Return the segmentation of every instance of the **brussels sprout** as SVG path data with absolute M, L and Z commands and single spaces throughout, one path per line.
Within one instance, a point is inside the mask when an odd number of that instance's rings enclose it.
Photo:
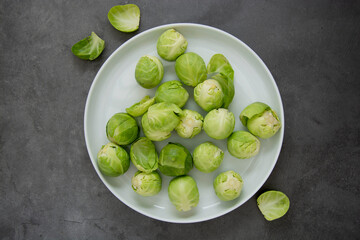
M 72 46 L 71 50 L 75 56 L 76 56 L 82 59 L 89 60 L 93 60 L 97 58 L 102 52 L 105 46 L 105 41 L 100 38 L 93 32 L 92 32 L 90 36 L 83 39 L 78 42 Z
M 189 97 L 189 95 L 186 89 L 182 87 L 182 83 L 180 81 L 172 80 L 174 81 L 169 81 L 164 83 L 159 86 L 155 94 L 156 102 L 160 103 L 161 102 L 166 102 L 173 103 L 177 105 L 181 108 L 185 105 Z
M 144 55 L 146 56 L 141 57 L 136 66 L 135 71 L 135 78 L 139 85 L 143 87 L 148 89 L 156 87 L 162 80 L 163 79 L 164 71 L 163 66 L 161 62 L 157 57 L 148 55 Z
M 212 79 L 209 79 L 197 85 L 194 89 L 194 99 L 197 104 L 203 109 L 207 111 L 221 107 L 223 105 L 224 95 L 222 89 L 220 85 L 217 81 Z
M 120 31 L 125 32 L 131 32 L 135 31 L 139 28 L 140 16 L 140 10 L 137 5 L 133 4 L 128 4 L 124 5 L 120 5 L 112 7 L 108 13 L 108 19 L 114 28 L 115 28 Z
M 203 127 L 208 136 L 218 140 L 228 138 L 233 131 L 235 126 L 235 119 L 233 113 L 223 108 L 218 108 L 220 109 L 215 109 L 210 111 L 205 117 Z
M 128 108 L 126 108 L 126 112 L 132 116 L 134 117 L 138 117 L 142 115 L 147 111 L 149 107 L 155 103 L 155 96 L 154 98 L 150 98 L 150 96 L 145 96 L 140 102 L 136 103 L 130 107 Z
M 171 131 L 167 131 L 169 132 L 159 130 L 150 126 L 149 121 L 147 115 L 149 113 L 145 113 L 142 118 L 142 125 L 144 133 L 146 137 L 153 141 L 162 141 L 170 137 L 171 135 Z
M 207 66 L 207 70 L 208 74 L 215 73 L 221 73 L 223 74 L 232 80 L 234 79 L 234 71 L 232 67 L 229 62 L 224 55 L 220 54 L 217 54 L 213 55 L 209 62 Z
M 220 73 L 213 76 L 212 75 L 212 79 L 217 80 L 220 85 L 224 95 L 224 102 L 222 106 L 224 108 L 228 108 L 232 101 L 235 94 L 235 89 L 233 80 Z
M 130 162 L 128 153 L 121 147 L 113 143 L 109 143 L 107 144 L 102 146 L 101 150 L 98 152 L 97 156 L 97 160 L 98 166 L 100 170 L 104 175 L 112 177 L 116 177 L 121 175 L 125 173 L 128 169 L 130 165 Z
M 119 145 L 126 145 L 131 143 L 137 138 L 139 131 L 138 125 L 133 117 L 126 113 L 117 113 L 111 117 L 107 123 L 106 127 L 106 131 L 107 137 L 110 141 L 115 143 Z
M 142 120 L 142 125 L 144 133 L 146 137 L 153 141 L 161 141 L 170 137 L 171 135 L 171 131 L 173 131 L 175 127 L 179 124 L 180 120 L 179 115 L 182 115 L 182 111 L 176 104 L 165 102 L 161 102 L 163 103 L 158 103 L 151 106 L 148 110 L 148 112 L 143 115 Z
M 189 151 L 185 147 L 180 144 L 176 143 L 169 143 L 161 150 L 158 165 L 160 170 L 164 175 L 171 176 L 178 176 L 186 174 L 191 170 L 193 166 L 193 162 L 192 157 Z
M 254 135 L 261 138 L 266 139 L 271 137 L 276 134 L 281 127 L 281 123 L 275 111 L 271 109 L 268 105 L 260 102 L 256 102 L 249 105 L 242 111 L 240 115 L 240 119 L 243 125 L 248 128 L 249 131 Z
M 181 114 L 180 117 L 180 122 L 175 129 L 177 133 L 180 137 L 187 138 L 192 138 L 196 135 L 200 133 L 202 128 L 203 123 L 203 119 L 202 115 L 197 112 L 192 110 L 184 109 Z
M 169 61 L 173 61 L 177 59 L 178 57 L 184 53 L 187 47 L 188 43 L 184 36 L 175 30 L 174 29 L 170 29 L 166 31 L 159 37 L 159 38 L 157 42 L 157 49 L 158 55 L 164 59 Z
M 193 153 L 193 159 L 195 167 L 199 170 L 203 172 L 208 173 L 213 171 L 217 169 L 221 164 L 223 160 L 224 156 L 224 152 L 218 147 L 210 142 L 206 142 L 201 144 L 196 147 Z
M 229 201 L 238 198 L 241 192 L 243 185 L 243 181 L 240 175 L 237 173 L 233 171 L 225 171 L 227 172 L 220 173 L 215 179 L 213 183 L 214 189 L 216 194 L 219 198 L 221 200 L 225 201 Z
M 154 145 L 151 140 L 150 140 L 145 137 L 140 137 L 136 142 L 132 144 L 130 152 L 130 158 L 132 162 L 138 170 L 148 173 L 154 171 L 158 168 L 158 156 Z
M 182 82 L 186 85 L 194 87 L 205 80 L 207 77 L 207 72 L 205 63 L 201 57 L 197 54 L 192 52 L 181 55 L 176 61 L 175 66 L 175 68 L 176 74 Z
M 233 156 L 237 158 L 242 159 L 250 158 L 258 154 L 260 149 L 260 141 L 254 136 L 250 133 L 245 131 L 236 131 L 231 134 L 227 141 L 227 146 L 229 153 Z
M 162 185 L 162 181 L 160 176 L 156 171 L 147 173 L 139 171 L 137 171 L 134 176 L 133 176 L 131 181 L 133 190 L 140 195 L 145 196 L 153 196 L 159 193 L 161 189 Z
M 188 176 L 180 176 L 171 180 L 169 184 L 168 190 L 168 194 L 169 198 L 172 203 L 176 208 L 179 211 L 188 211 L 192 209 L 194 207 L 196 207 L 199 201 L 199 193 L 198 188 L 196 182 L 192 177 Z
M 173 131 L 175 127 L 179 124 L 180 120 L 178 116 L 182 114 L 182 110 L 176 104 L 165 102 L 161 102 L 163 103 L 158 103 L 151 106 L 148 110 L 147 119 L 148 117 L 149 124 L 152 128 L 163 131 L 168 132 L 169 132 Z
M 257 200 L 257 204 L 261 212 L 264 216 L 266 220 L 271 221 L 280 218 L 285 215 L 289 208 L 290 204 L 289 198 L 283 193 L 279 191 L 267 191 L 259 196 Z

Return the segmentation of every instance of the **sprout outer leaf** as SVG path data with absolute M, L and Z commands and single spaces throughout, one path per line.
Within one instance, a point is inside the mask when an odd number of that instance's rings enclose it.
M 271 221 L 280 218 L 286 214 L 290 206 L 290 201 L 288 197 L 283 193 L 279 191 L 277 191 L 271 190 L 273 191 L 268 191 L 260 195 L 257 200 L 257 204 L 261 212 L 264 216 L 266 220 Z
M 225 56 L 221 54 L 217 54 L 213 55 L 208 64 L 207 67 L 208 74 L 215 73 L 219 73 L 223 74 L 233 81 L 234 77 L 234 71 L 231 65 Z
M 223 74 L 221 73 L 219 73 L 215 75 L 211 78 L 217 81 L 218 81 L 221 86 L 224 96 L 224 102 L 222 106 L 224 108 L 228 108 L 232 101 L 234 97 L 235 93 L 235 89 L 234 85 L 233 80 L 229 78 Z
M 138 6 L 134 4 L 128 4 L 124 5 L 120 5 L 112 7 L 108 13 L 108 19 L 113 27 L 122 32 L 131 32 L 135 31 L 139 28 L 140 16 L 140 10 Z
M 138 117 L 142 115 L 146 112 L 147 112 L 148 108 L 155 103 L 155 97 L 151 98 L 149 97 L 151 96 L 145 96 L 140 102 L 136 103 L 135 104 L 128 108 L 126 108 L 126 112 L 132 116 L 134 117 Z
M 92 32 L 90 36 L 83 39 L 78 42 L 72 46 L 71 50 L 75 56 L 85 60 L 93 60 L 97 58 L 102 52 L 105 46 L 105 42 L 93 32 Z

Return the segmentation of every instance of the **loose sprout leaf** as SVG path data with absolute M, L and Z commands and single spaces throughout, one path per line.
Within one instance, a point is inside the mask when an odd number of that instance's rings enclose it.
M 221 73 L 223 74 L 232 80 L 234 79 L 234 71 L 231 65 L 224 55 L 220 54 L 217 54 L 213 55 L 208 64 L 207 67 L 208 74 L 215 73 Z
M 290 204 L 289 198 L 283 193 L 279 191 L 267 191 L 259 196 L 257 200 L 257 204 L 261 212 L 264 216 L 266 220 L 271 221 L 279 218 L 285 215 L 289 208 Z
M 221 86 L 224 96 L 224 102 L 222 106 L 224 108 L 228 108 L 232 101 L 234 97 L 235 93 L 235 89 L 234 84 L 232 79 L 221 73 L 219 73 L 217 74 L 212 76 L 211 78 L 217 81 L 218 81 Z
M 120 31 L 125 32 L 131 32 L 135 31 L 139 28 L 140 16 L 140 10 L 138 6 L 134 4 L 127 4 L 125 5 L 120 5 L 112 7 L 108 13 L 108 18 L 113 27 Z
M 126 108 L 126 112 L 132 116 L 134 117 L 138 117 L 142 115 L 146 112 L 147 112 L 148 108 L 155 103 L 155 97 L 151 98 L 148 95 L 144 97 L 140 102 L 136 103 L 130 107 L 128 108 Z
M 105 46 L 105 41 L 100 38 L 93 32 L 92 32 L 90 36 L 83 39 L 73 45 L 71 50 L 75 56 L 76 56 L 82 59 L 89 60 L 93 60 L 97 58 L 102 52 Z

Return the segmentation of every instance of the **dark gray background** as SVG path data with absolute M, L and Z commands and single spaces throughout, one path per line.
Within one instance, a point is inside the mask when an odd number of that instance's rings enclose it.
M 135 33 L 122 33 L 114 29 L 107 20 L 107 13 L 112 6 L 130 2 L 121 1 L 49 0 L 0 0 L 0 169 L 0 239 L 243 239 L 360 239 L 360 204 L 359 200 L 360 140 L 360 1 L 238 1 L 152 0 L 134 1 L 141 9 L 141 28 Z M 86 150 L 83 131 L 83 116 L 86 97 L 91 84 L 98 70 L 111 53 L 123 43 L 140 32 L 156 26 L 176 22 L 189 22 L 205 24 L 225 30 L 248 44 L 265 62 L 275 78 L 283 99 L 286 121 L 284 144 L 276 167 L 261 191 L 241 207 L 222 217 L 205 222 L 193 224 L 170 224 L 145 217 L 124 205 L 101 182 L 93 168 Z M 256 205 L 256 197 L 266 189 L 277 189 L 286 193 L 291 201 L 291 208 L 283 218 L 272 222 L 265 221 Z M 93 30 L 106 41 L 106 48 L 99 58 L 91 62 L 78 59 L 70 51 L 72 44 L 89 35 Z

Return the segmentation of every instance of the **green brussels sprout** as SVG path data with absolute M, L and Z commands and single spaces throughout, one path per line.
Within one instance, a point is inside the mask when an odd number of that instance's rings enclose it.
M 223 105 L 224 95 L 221 86 L 218 81 L 211 79 L 209 79 L 197 85 L 194 89 L 194 99 L 197 104 L 203 109 L 206 111 L 209 111 L 214 109 L 219 108 Z
M 192 209 L 194 207 L 196 207 L 199 202 L 199 193 L 198 188 L 196 182 L 192 177 L 188 176 L 180 176 L 171 180 L 169 184 L 168 191 L 168 195 L 171 202 L 176 208 L 179 211 L 188 211 Z
M 170 137 L 171 135 L 171 131 L 165 132 L 167 131 L 162 131 L 154 128 L 150 126 L 147 116 L 148 113 L 145 113 L 142 118 L 142 125 L 144 133 L 146 137 L 153 141 L 162 141 Z
M 215 179 L 213 183 L 214 188 L 215 192 L 219 199 L 225 201 L 229 201 L 238 198 L 241 192 L 243 185 L 243 181 L 240 175 L 237 173 L 233 171 L 225 171 L 227 172 L 220 173 Z
M 280 218 L 285 215 L 288 210 L 290 206 L 290 202 L 288 197 L 283 193 L 279 191 L 267 191 L 259 196 L 257 200 L 257 204 L 261 212 L 264 216 L 266 220 L 271 221 Z
M 208 136 L 218 140 L 228 138 L 233 131 L 235 126 L 235 119 L 233 113 L 223 108 L 218 108 L 220 109 L 215 109 L 210 111 L 205 117 L 203 127 Z
M 249 105 L 242 111 L 240 115 L 240 119 L 243 125 L 248 128 L 249 131 L 254 135 L 261 138 L 266 139 L 271 137 L 276 134 L 281 127 L 281 123 L 275 111 L 271 109 L 268 105 L 260 102 L 256 102 Z
M 173 81 L 169 81 L 164 83 L 159 86 L 157 90 L 155 96 L 157 104 L 158 103 L 162 102 L 166 102 L 173 103 L 177 105 L 181 108 L 185 105 L 189 97 L 189 95 L 186 89 L 182 87 L 182 83 L 180 81 L 174 80 Z
M 101 150 L 98 152 L 97 156 L 97 160 L 98 166 L 100 170 L 104 175 L 112 177 L 116 177 L 121 175 L 125 173 L 128 169 L 130 165 L 130 162 L 128 153 L 121 147 L 113 143 L 109 143 L 107 144 L 102 146 Z
M 119 145 L 126 145 L 131 143 L 138 137 L 139 129 L 135 119 L 128 114 L 126 113 L 117 113 L 111 117 L 107 123 L 106 127 L 106 131 L 107 137 L 110 141 L 115 143 Z
M 184 54 L 177 59 L 175 64 L 175 68 L 176 74 L 181 81 L 186 85 L 194 87 L 205 80 L 206 80 L 207 76 L 207 72 L 205 62 L 198 54 L 191 52 L 188 53 Z
M 188 43 L 184 36 L 175 30 L 174 29 L 170 29 L 166 31 L 159 37 L 159 38 L 157 42 L 157 51 L 159 56 L 164 59 L 170 61 L 175 61 L 178 57 L 184 53 L 187 47 Z
M 207 70 L 208 74 L 215 73 L 221 73 L 223 74 L 232 80 L 234 79 L 234 71 L 232 67 L 229 62 L 224 55 L 220 54 L 217 54 L 213 55 L 209 62 L 207 66 Z
M 220 107 L 227 108 L 228 108 L 232 101 L 235 94 L 235 89 L 233 80 L 224 75 L 220 73 L 213 76 L 212 75 L 212 79 L 217 80 L 220 85 L 224 95 L 224 101 L 222 106 Z
M 177 133 L 180 137 L 187 138 L 192 138 L 196 135 L 200 133 L 202 128 L 203 123 L 203 119 L 202 115 L 195 111 L 186 109 L 183 109 L 182 113 L 180 116 L 180 122 L 175 129 Z
M 141 57 L 136 66 L 135 71 L 135 78 L 139 85 L 143 87 L 148 89 L 156 87 L 162 80 L 163 79 L 164 71 L 163 65 L 160 60 L 156 57 L 154 56 L 146 55 L 142 57 Z
M 134 117 L 138 117 L 142 115 L 147 111 L 149 107 L 155 103 L 155 96 L 154 98 L 150 98 L 150 96 L 145 96 L 140 102 L 136 103 L 130 107 L 128 108 L 126 108 L 126 112 L 132 116 Z
M 229 153 L 233 156 L 237 158 L 242 159 L 250 158 L 258 154 L 260 149 L 260 141 L 254 136 L 250 133 L 245 131 L 236 131 L 231 134 L 227 141 L 227 146 Z
M 131 181 L 133 190 L 140 195 L 145 196 L 153 196 L 159 193 L 161 189 L 162 185 L 162 181 L 160 176 L 156 171 L 147 173 L 139 171 L 137 171 L 134 176 L 133 176 Z
M 105 41 L 100 38 L 93 32 L 92 32 L 90 36 L 83 39 L 78 42 L 72 46 L 71 50 L 73 54 L 81 59 L 88 60 L 93 60 L 97 58 L 102 52 L 105 46 Z
M 182 110 L 176 104 L 165 102 L 161 102 L 163 103 L 158 103 L 151 106 L 148 110 L 147 116 L 149 123 L 150 126 L 158 130 L 169 132 L 173 131 L 180 121 L 179 116 L 180 115 L 182 114 Z
M 192 157 L 189 151 L 185 147 L 180 144 L 176 143 L 169 143 L 161 150 L 158 165 L 160 170 L 164 175 L 171 176 L 178 176 L 186 174 L 191 170 L 193 166 L 193 162 Z
M 171 133 L 179 123 L 181 118 L 178 116 L 182 114 L 182 110 L 175 104 L 166 102 L 161 102 L 163 103 L 158 103 L 151 106 L 148 110 L 148 112 L 143 115 L 142 120 L 142 125 L 144 133 L 146 137 L 153 141 L 161 141 L 166 139 L 170 137 Z
M 120 31 L 125 32 L 131 32 L 135 31 L 139 28 L 140 16 L 140 10 L 138 6 L 134 4 L 128 4 L 124 5 L 120 5 L 112 7 L 108 13 L 108 19 L 114 28 L 115 28 Z
M 130 158 L 135 167 L 140 171 L 148 173 L 154 171 L 158 168 L 158 155 L 156 151 L 155 145 L 152 142 L 152 141 L 145 137 L 140 137 L 136 142 L 132 144 L 130 151 Z
M 217 169 L 221 164 L 223 160 L 224 156 L 224 152 L 218 147 L 210 142 L 206 142 L 201 144 L 196 147 L 193 153 L 193 159 L 195 167 L 200 171 L 207 173 L 211 172 Z

